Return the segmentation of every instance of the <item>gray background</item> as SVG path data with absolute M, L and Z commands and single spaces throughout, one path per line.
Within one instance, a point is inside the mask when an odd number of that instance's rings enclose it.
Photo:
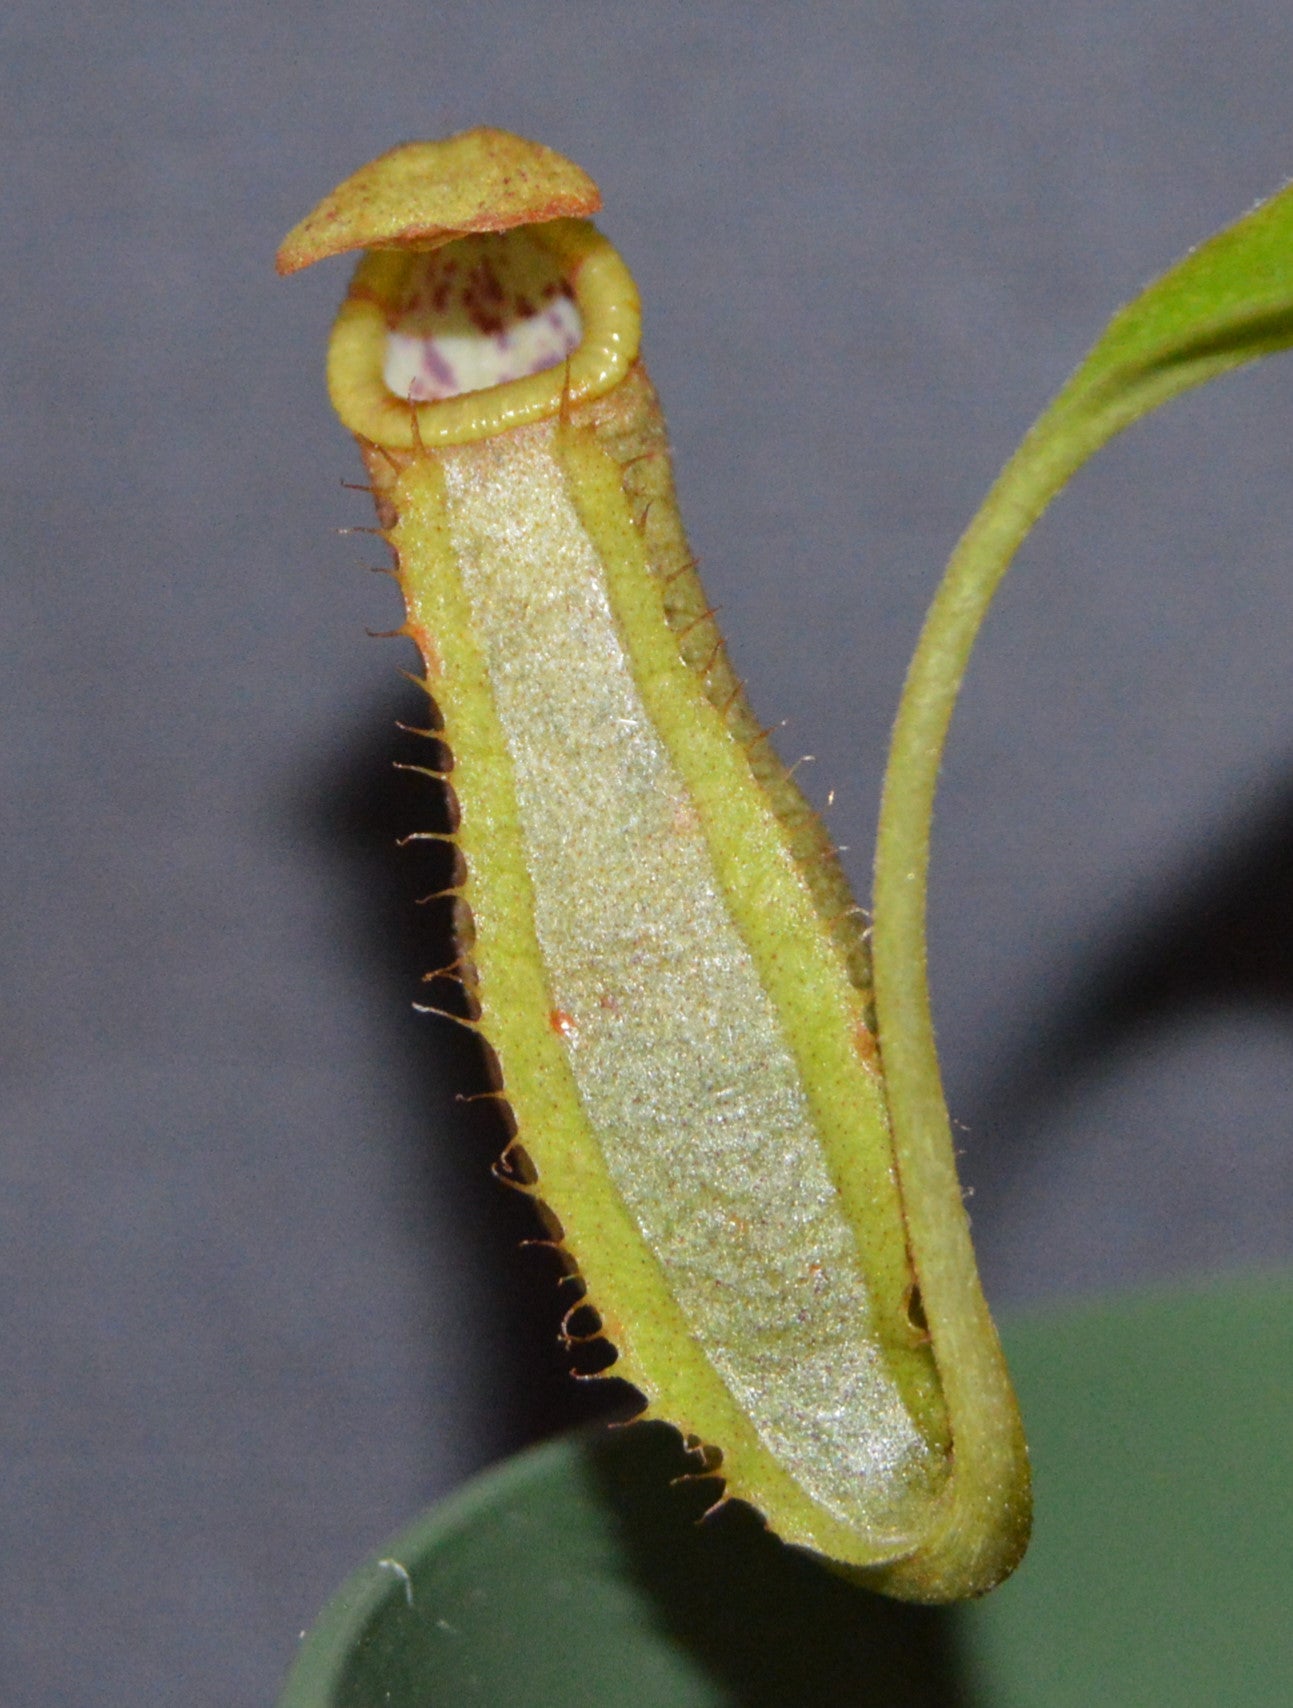
M 281 284 L 270 267 L 277 238 L 338 179 L 393 142 L 490 121 L 542 138 L 590 168 L 647 305 L 646 350 L 670 417 L 685 510 L 737 661 L 822 800 L 862 889 L 888 718 L 936 571 L 996 469 L 1119 300 L 1293 171 L 1293 16 L 1284 0 L 1006 5 L 328 4 L 11 4 L 0 22 L 3 659 L 0 1131 L 0 1702 L 248 1705 L 270 1700 L 304 1627 L 334 1584 L 383 1534 L 478 1466 L 599 1402 L 560 1375 L 551 1266 L 515 1248 L 529 1221 L 486 1175 L 497 1134 L 452 1098 L 474 1081 L 459 1041 L 409 1010 L 435 943 L 409 903 L 426 874 L 390 843 L 418 820 L 418 793 L 388 770 L 410 699 L 401 644 L 363 637 L 397 620 L 368 542 L 334 531 L 367 520 L 353 450 L 325 404 L 321 355 L 346 263 Z M 1292 364 L 1278 362 L 1176 406 L 1105 454 L 1038 530 L 988 627 L 953 735 L 934 859 L 933 990 L 988 1286 L 996 1303 L 1288 1258 L 1293 975 Z

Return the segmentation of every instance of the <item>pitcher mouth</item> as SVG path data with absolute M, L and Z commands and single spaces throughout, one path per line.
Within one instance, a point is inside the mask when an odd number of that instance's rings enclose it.
M 354 432 L 389 448 L 463 443 L 559 413 L 563 406 L 605 394 L 624 377 L 637 355 L 641 325 L 636 287 L 615 249 L 586 220 L 558 219 L 505 231 L 465 235 L 426 250 L 374 248 L 361 261 L 333 332 L 329 356 L 329 386 L 337 412 Z
M 382 375 L 389 391 L 414 403 L 434 402 L 490 388 L 545 371 L 564 362 L 582 342 L 583 324 L 572 286 L 555 254 L 530 230 L 472 236 L 421 257 L 409 271 L 405 299 L 387 336 Z

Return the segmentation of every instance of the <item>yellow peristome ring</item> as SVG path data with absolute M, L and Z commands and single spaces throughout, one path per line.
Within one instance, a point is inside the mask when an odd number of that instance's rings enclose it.
M 444 446 L 472 442 L 510 428 L 557 415 L 565 403 L 583 402 L 604 394 L 624 378 L 639 352 L 641 328 L 640 301 L 632 276 L 613 246 L 586 220 L 559 219 L 524 228 L 552 254 L 571 286 L 582 323 L 582 338 L 565 363 L 482 390 L 415 405 L 391 392 L 384 379 L 383 362 L 392 309 L 420 256 L 406 249 L 374 249 L 361 260 L 333 330 L 328 352 L 327 375 L 331 402 L 345 425 L 362 438 L 391 449 L 409 449 L 417 443 Z
M 930 1601 L 983 1592 L 1014 1566 L 1027 1536 L 1027 1464 L 1016 1411 L 970 1253 L 949 1135 L 919 1105 L 905 1129 L 891 1128 L 872 1026 L 866 946 L 827 832 L 767 746 L 725 654 L 677 513 L 663 417 L 638 355 L 638 293 L 617 254 L 584 220 L 600 204 L 595 185 L 573 163 L 512 134 L 479 129 L 439 143 L 408 144 L 346 179 L 283 243 L 280 271 L 351 249 L 366 250 L 332 340 L 328 382 L 339 415 L 358 435 L 429 692 L 442 712 L 443 777 L 452 769 L 456 963 L 430 976 L 458 980 L 513 1116 L 524 1187 L 540 1193 L 622 1375 L 722 1473 L 727 1497 L 749 1501 L 779 1535 L 898 1595 Z

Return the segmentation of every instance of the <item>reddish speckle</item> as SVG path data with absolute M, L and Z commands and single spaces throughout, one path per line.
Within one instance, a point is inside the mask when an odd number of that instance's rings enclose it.
M 406 632 L 414 641 L 422 655 L 429 679 L 437 677 L 442 673 L 443 665 L 436 645 L 428 630 L 422 625 L 410 618 L 406 625 Z
M 410 390 L 410 397 L 415 401 L 423 401 L 453 395 L 458 389 L 458 378 L 451 365 L 433 344 L 427 342 L 422 351 L 422 372 Z
M 865 1067 L 870 1071 L 879 1072 L 879 1053 L 876 1038 L 865 1022 L 859 1021 L 855 1027 L 854 1038 L 856 1049 Z
M 558 1009 L 553 1009 L 549 1015 L 549 1024 L 551 1029 L 560 1036 L 568 1040 L 573 1039 L 577 1034 L 577 1027 L 574 1017 L 565 1011 Z

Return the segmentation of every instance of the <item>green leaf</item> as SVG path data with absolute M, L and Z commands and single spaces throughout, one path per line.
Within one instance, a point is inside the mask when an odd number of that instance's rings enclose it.
M 891 1109 L 901 1131 L 905 1112 L 945 1120 L 924 977 L 926 876 L 933 798 L 946 735 L 970 652 L 995 592 L 1022 542 L 1044 509 L 1082 464 L 1119 432 L 1166 401 L 1210 379 L 1293 344 L 1293 191 L 1291 186 L 1195 250 L 1114 316 L 1102 338 L 1024 439 L 957 546 L 929 611 L 905 683 L 891 744 L 876 850 L 874 952 L 877 1007 Z
M 941 1081 L 926 979 L 927 872 L 934 797 L 946 736 L 972 646 L 1002 577 L 1037 518 L 1077 469 L 1114 435 L 1171 397 L 1293 342 L 1293 189 L 1286 189 L 1188 255 L 1114 317 L 1101 340 L 1019 446 L 960 541 L 933 601 L 906 679 L 890 746 L 876 846 L 872 948 L 877 1031 L 912 1248 L 921 1253 L 921 1284 L 927 1300 L 948 1301 L 938 1360 L 949 1412 L 956 1421 L 957 1462 L 970 1470 L 957 1494 L 969 1510 L 975 1505 L 980 1463 L 989 1466 L 999 1422 L 981 1403 L 966 1227 L 945 1208 L 955 1184 L 952 1138 Z
M 597 1707 L 631 1700 L 639 1708 L 822 1708 L 1080 1708 L 1099 1701 L 1148 1708 L 1213 1708 L 1224 1701 L 1273 1708 L 1293 1694 L 1286 1531 L 1293 1495 L 1286 1431 L 1293 1399 L 1293 1276 L 1049 1311 L 1007 1329 L 1005 1341 L 1038 1457 L 1039 1540 L 1014 1580 L 982 1603 L 954 1611 L 903 1606 L 858 1590 L 768 1534 L 744 1507 L 699 1526 L 700 1487 L 667 1487 L 686 1463 L 669 1431 L 656 1424 L 550 1442 L 484 1476 L 390 1542 L 340 1590 L 305 1643 L 279 1708 Z
M 1217 1283 L 1189 1292 L 1162 1292 L 1042 1313 L 1007 1330 L 1007 1345 L 1034 1456 L 1038 1528 L 1028 1559 L 1011 1583 L 956 1615 L 983 1702 L 994 1708 L 1124 1708 L 1284 1708 L 1293 1698 L 1293 1564 L 1288 1535 L 1293 1506 L 1293 1460 L 1289 1453 L 1289 1420 L 1293 1415 L 1293 1275 Z

